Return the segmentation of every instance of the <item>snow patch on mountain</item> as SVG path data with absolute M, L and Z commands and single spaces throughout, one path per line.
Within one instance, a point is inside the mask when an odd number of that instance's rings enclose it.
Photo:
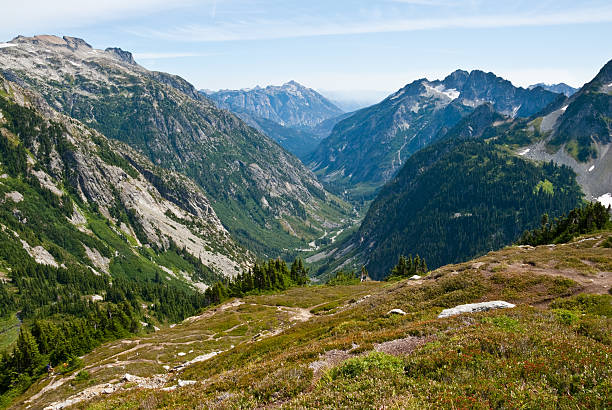
M 523 156 L 529 152 L 530 150 L 530 148 L 527 148 L 523 150 L 518 153 L 519 156 Z
M 453 88 L 449 89 L 445 89 L 444 85 L 440 84 L 440 85 L 433 87 L 432 88 L 440 93 L 445 95 L 452 100 L 453 100 L 459 97 L 460 93 L 460 92 Z

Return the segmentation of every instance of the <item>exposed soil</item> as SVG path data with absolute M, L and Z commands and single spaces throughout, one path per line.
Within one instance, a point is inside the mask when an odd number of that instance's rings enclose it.
M 406 355 L 411 353 L 421 346 L 435 339 L 433 336 L 425 337 L 418 337 L 410 336 L 405 338 L 393 340 L 374 345 L 374 349 L 379 352 L 381 352 L 397 356 Z

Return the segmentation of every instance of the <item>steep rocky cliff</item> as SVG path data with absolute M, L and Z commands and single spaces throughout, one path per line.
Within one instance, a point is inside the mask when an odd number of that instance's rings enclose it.
M 60 261 L 87 264 L 98 272 L 112 275 L 120 273 L 138 277 L 140 271 L 147 270 L 202 289 L 220 276 L 232 276 L 249 266 L 253 257 L 233 241 L 200 188 L 184 176 L 155 166 L 143 156 L 123 143 L 113 141 L 78 121 L 56 112 L 38 95 L 0 77 L 0 137 L 3 141 L 3 164 L 7 173 L 3 175 L 3 190 L 14 189 L 9 196 L 18 199 L 13 212 L 21 222 L 23 244 L 44 254 L 55 249 L 45 263 L 56 264 Z M 181 266 L 161 260 L 160 256 L 170 249 L 178 249 L 189 254 L 206 267 L 209 277 L 196 277 Z M 37 223 L 43 213 L 41 195 L 48 202 L 61 205 L 66 213 L 65 218 L 44 221 L 43 225 Z M 132 270 L 126 272 L 125 260 L 130 260 Z M 35 243 L 29 243 L 30 232 L 36 235 Z

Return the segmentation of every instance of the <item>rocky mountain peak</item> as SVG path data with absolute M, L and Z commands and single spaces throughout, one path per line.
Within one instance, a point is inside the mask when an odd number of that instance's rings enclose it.
M 468 78 L 470 74 L 469 72 L 464 70 L 458 69 L 453 72 L 444 78 L 443 82 L 446 87 L 459 89 L 463 87 Z
M 601 85 L 609 87 L 612 82 L 612 59 L 605 64 L 590 84 L 597 83 Z
M 305 87 L 296 81 L 295 80 L 291 80 L 286 83 L 282 85 L 285 86 L 289 86 L 301 88 L 307 88 Z
M 69 48 L 75 50 L 82 48 L 92 49 L 92 46 L 82 39 L 79 38 L 66 36 L 60 37 L 53 35 L 37 35 L 32 37 L 18 36 L 14 38 L 11 42 L 14 43 L 29 43 L 38 45 L 57 46 L 61 46 Z
M 136 64 L 136 63 L 131 52 L 129 52 L 117 47 L 110 47 L 105 49 L 105 51 L 113 54 L 119 58 L 120 60 L 129 64 Z
M 539 87 L 545 90 L 563 94 L 569 97 L 573 95 L 577 90 L 577 89 L 567 84 L 562 82 L 563 83 L 553 84 L 539 83 L 531 85 L 527 88 L 531 90 Z

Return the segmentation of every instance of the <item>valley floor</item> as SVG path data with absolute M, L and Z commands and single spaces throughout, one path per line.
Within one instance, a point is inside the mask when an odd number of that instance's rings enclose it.
M 445 266 L 416 281 L 369 282 L 348 286 L 315 286 L 292 289 L 277 295 L 251 296 L 227 302 L 173 326 L 145 336 L 106 344 L 83 358 L 83 368 L 70 374 L 49 376 L 31 387 L 20 399 L 14 408 L 62 408 L 66 406 L 99 409 L 128 408 L 469 408 L 608 408 L 612 406 L 612 275 L 612 248 L 608 248 L 610 232 L 583 236 L 568 244 L 509 247 L 466 263 Z M 440 310 L 466 303 L 501 300 L 517 304 L 516 308 L 461 315 L 438 320 Z M 392 309 L 400 309 L 407 314 L 387 314 Z

